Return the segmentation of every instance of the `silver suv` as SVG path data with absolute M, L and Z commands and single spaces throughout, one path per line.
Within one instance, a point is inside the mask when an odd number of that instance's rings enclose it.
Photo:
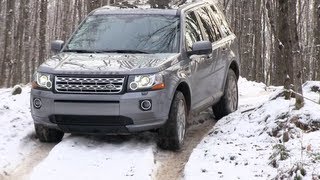
M 36 133 L 41 142 L 56 142 L 61 141 L 64 133 L 105 134 L 124 134 L 152 130 L 156 130 L 158 134 L 158 146 L 165 149 L 177 150 L 181 148 L 183 144 L 189 115 L 193 112 L 199 112 L 212 106 L 216 120 L 236 110 L 238 105 L 238 91 L 237 82 L 239 75 L 238 55 L 234 50 L 235 36 L 231 31 L 217 4 L 212 2 L 198 2 L 184 5 L 175 9 L 126 9 L 107 6 L 97 9 L 90 14 L 66 43 L 58 40 L 51 43 L 51 48 L 56 54 L 43 63 L 34 75 L 31 94 L 31 111 L 34 121 Z

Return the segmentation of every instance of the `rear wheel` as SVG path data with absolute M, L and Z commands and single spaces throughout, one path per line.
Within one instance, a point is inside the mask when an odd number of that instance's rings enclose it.
M 65 133 L 59 130 L 48 128 L 42 125 L 36 124 L 35 125 L 35 131 L 37 136 L 41 142 L 60 142 L 62 139 Z
M 183 145 L 186 131 L 187 115 L 187 108 L 185 99 L 183 94 L 179 91 L 178 90 L 175 94 L 172 104 L 170 109 L 169 118 L 166 123 L 163 127 L 159 129 L 158 136 L 158 146 L 163 149 L 176 150 L 180 150 Z
M 238 92 L 237 77 L 234 71 L 230 69 L 229 70 L 225 87 L 224 94 L 218 103 L 212 107 L 214 113 L 217 120 L 218 120 L 227 115 L 237 110 L 238 106 Z

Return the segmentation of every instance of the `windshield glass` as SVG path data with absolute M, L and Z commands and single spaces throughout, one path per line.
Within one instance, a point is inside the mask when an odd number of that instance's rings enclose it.
M 119 14 L 117 15 L 96 15 L 88 17 L 84 24 L 80 27 L 71 39 L 65 51 L 84 52 L 95 52 L 100 53 L 105 52 L 128 53 L 174 53 L 178 52 L 179 44 L 179 18 L 174 16 L 154 15 L 127 15 Z

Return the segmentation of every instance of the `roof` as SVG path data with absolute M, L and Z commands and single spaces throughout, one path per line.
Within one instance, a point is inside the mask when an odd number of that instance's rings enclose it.
M 118 8 L 112 7 L 108 6 L 110 7 L 103 7 L 98 9 L 93 12 L 93 15 L 110 14 L 149 14 L 166 15 L 170 15 L 174 16 L 177 15 L 178 11 L 177 9 L 162 9 L 144 8 Z
M 198 1 L 192 2 L 191 0 L 187 0 L 185 3 L 181 4 L 174 4 L 170 6 L 170 9 L 168 9 L 150 8 L 150 5 L 136 5 L 125 3 L 126 4 L 120 3 L 116 5 L 108 6 L 104 6 L 93 11 L 92 13 L 93 15 L 108 14 L 148 14 L 167 15 L 171 15 L 175 16 L 180 14 L 181 10 L 190 8 L 204 3 L 210 2 L 214 2 L 217 0 L 208 0 Z

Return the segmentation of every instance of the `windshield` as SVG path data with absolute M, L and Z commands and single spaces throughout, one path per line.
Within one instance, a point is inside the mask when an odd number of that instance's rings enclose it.
M 179 44 L 179 18 L 174 16 L 154 15 L 127 15 L 119 14 L 117 15 L 96 15 L 88 17 L 84 24 L 80 27 L 74 35 L 64 51 L 75 52 L 93 52 L 100 53 L 105 52 L 128 53 L 174 53 L 178 52 Z

